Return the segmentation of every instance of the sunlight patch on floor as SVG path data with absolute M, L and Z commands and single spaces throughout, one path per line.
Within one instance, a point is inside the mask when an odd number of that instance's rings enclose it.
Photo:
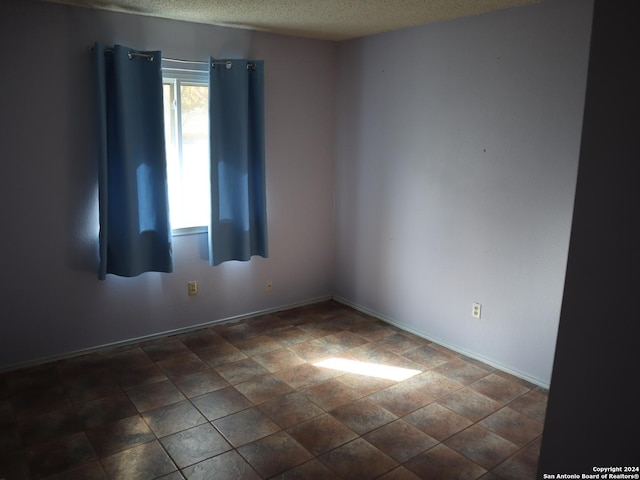
M 398 381 L 402 381 L 421 373 L 421 371 L 391 366 L 338 358 L 331 358 L 313 364 L 316 366 L 368 376 Z

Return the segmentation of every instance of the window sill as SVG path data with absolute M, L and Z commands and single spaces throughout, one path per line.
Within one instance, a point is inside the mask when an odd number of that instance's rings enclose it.
M 199 234 L 206 233 L 208 232 L 208 226 L 198 226 L 196 227 L 191 227 L 175 229 L 172 229 L 172 236 L 179 236 Z

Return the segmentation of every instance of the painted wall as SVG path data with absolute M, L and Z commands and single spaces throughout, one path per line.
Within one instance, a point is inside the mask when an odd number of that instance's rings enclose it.
M 560 0 L 383 34 L 339 44 L 336 128 L 336 297 L 439 342 L 544 385 L 549 385 L 564 281 L 578 161 L 588 58 L 592 1 Z M 482 302 L 482 318 L 478 321 L 471 316 L 472 302 Z
M 4 255 L 0 276 L 0 368 L 91 347 L 322 298 L 332 294 L 334 249 L 333 214 L 333 102 L 335 91 L 335 45 L 331 43 L 50 4 L 12 0 L 0 2 L 0 105 L 0 250 Z M 171 274 L 147 273 L 132 279 L 109 276 L 106 281 L 97 281 L 97 181 L 93 119 L 91 57 L 86 49 L 96 41 L 122 44 L 141 49 L 160 49 L 166 57 L 205 60 L 210 56 L 265 59 L 266 79 L 267 194 L 270 259 L 255 258 L 246 263 L 230 262 L 214 268 L 208 266 L 205 235 L 175 237 L 175 272 Z M 187 297 L 188 280 L 198 280 L 200 292 L 197 297 Z M 273 292 L 265 293 L 266 280 L 273 280 Z

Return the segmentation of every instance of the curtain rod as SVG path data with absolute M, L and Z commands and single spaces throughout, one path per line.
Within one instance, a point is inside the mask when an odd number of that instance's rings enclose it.
M 187 63 L 194 64 L 209 65 L 209 62 L 175 59 L 163 57 L 160 60 L 178 63 Z M 141 53 L 130 51 L 128 54 L 130 60 L 133 57 L 137 57 L 146 58 L 150 61 L 154 61 L 154 55 L 152 54 Z M 211 62 L 211 66 L 215 69 L 215 65 L 225 65 L 225 69 L 231 69 L 233 66 L 233 62 L 229 60 L 225 61 L 215 61 Z M 252 63 L 247 63 L 247 69 L 256 70 L 256 65 Z M 105 52 L 111 52 L 114 50 L 111 48 L 105 48 Z M 93 53 L 95 47 L 91 46 L 89 49 L 90 53 Z

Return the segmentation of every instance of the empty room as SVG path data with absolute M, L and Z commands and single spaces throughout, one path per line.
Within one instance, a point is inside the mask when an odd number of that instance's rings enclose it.
M 1 245 L 5 257 L 0 275 L 0 480 L 39 479 L 478 479 L 524 480 L 570 474 L 612 475 L 615 467 L 634 468 L 626 440 L 639 427 L 628 396 L 614 387 L 630 381 L 632 297 L 637 296 L 637 201 L 629 165 L 639 152 L 631 126 L 637 118 L 637 57 L 624 8 L 598 15 L 599 0 L 295 2 L 9 0 L 0 2 L 1 111 L 0 141 Z M 609 391 L 596 399 L 605 381 Z

